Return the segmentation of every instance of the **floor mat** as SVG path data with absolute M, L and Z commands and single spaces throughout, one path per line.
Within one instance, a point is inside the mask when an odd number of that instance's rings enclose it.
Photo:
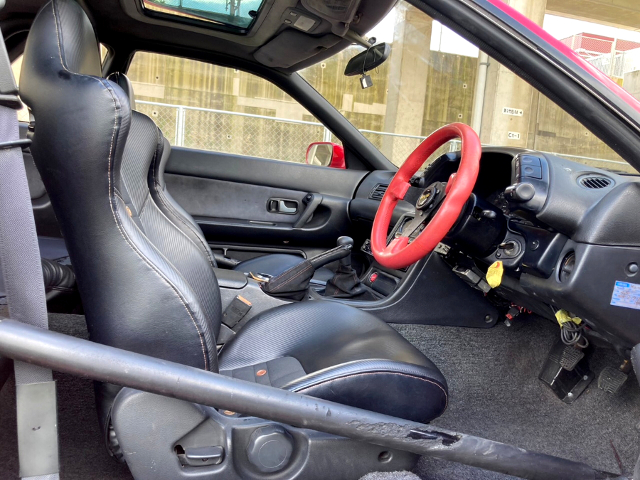
M 490 330 L 414 325 L 394 325 L 397 330 L 431 359 L 441 370 L 448 381 L 450 398 L 448 410 L 433 425 L 515 445 L 524 448 L 587 463 L 596 468 L 616 473 L 631 473 L 638 454 L 639 437 L 636 425 L 640 419 L 640 390 L 633 374 L 617 394 L 612 395 L 598 389 L 595 380 L 573 405 L 566 405 L 537 379 L 548 352 L 558 337 L 558 328 L 551 322 L 533 317 L 521 318 L 510 328 L 500 324 Z M 415 471 L 424 480 L 456 479 L 503 480 L 511 477 L 430 458 L 422 458 Z M 618 367 L 620 359 L 613 351 L 600 348 L 595 350 L 590 365 L 596 375 L 606 366 Z

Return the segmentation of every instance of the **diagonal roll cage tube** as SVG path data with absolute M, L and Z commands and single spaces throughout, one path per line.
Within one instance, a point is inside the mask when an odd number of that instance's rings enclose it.
M 132 388 L 217 408 L 230 409 L 241 413 L 298 427 L 307 428 L 391 448 L 398 449 L 534 480 L 628 480 L 627 477 L 595 470 L 586 464 L 526 450 L 510 445 L 385 415 L 259 384 L 251 383 L 195 368 L 119 349 L 34 327 L 14 320 L 0 318 L 0 354 L 16 360 L 35 364 L 65 373 Z

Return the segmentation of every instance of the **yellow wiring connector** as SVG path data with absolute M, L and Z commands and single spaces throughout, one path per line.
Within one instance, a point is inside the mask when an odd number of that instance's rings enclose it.
M 572 322 L 577 325 L 581 325 L 582 321 L 579 317 L 574 317 L 567 311 L 563 309 L 559 309 L 555 314 L 556 319 L 561 327 L 568 322 Z
M 503 262 L 501 261 L 495 261 L 488 269 L 486 275 L 486 279 L 491 288 L 497 288 L 501 284 L 504 271 Z

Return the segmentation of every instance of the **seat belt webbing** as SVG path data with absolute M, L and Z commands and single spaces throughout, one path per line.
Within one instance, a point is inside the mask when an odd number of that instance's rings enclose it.
M 7 51 L 0 31 L 0 263 L 5 286 L 10 318 L 48 330 L 48 321 L 41 262 L 29 190 L 20 145 L 18 123 L 16 110 L 20 105 Z M 15 361 L 14 365 L 16 388 L 18 446 L 21 478 L 41 480 L 58 480 L 59 474 L 56 393 L 51 370 L 26 363 Z

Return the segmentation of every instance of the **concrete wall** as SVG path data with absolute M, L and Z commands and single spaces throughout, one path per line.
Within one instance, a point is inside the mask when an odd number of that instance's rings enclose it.
M 363 49 L 352 47 L 325 61 L 302 71 L 303 76 L 359 129 L 419 136 L 426 136 L 443 125 L 453 122 L 471 123 L 479 59 L 433 51 L 430 47 L 432 20 L 411 6 L 402 2 L 399 9 L 390 59 L 370 74 L 375 86 L 363 91 L 357 77 L 344 77 L 343 72 L 348 60 Z M 134 82 L 137 98 L 151 101 L 310 121 L 316 120 L 293 99 L 268 82 L 243 72 L 184 59 L 137 53 L 128 74 Z M 575 155 L 613 160 L 621 160 L 616 154 L 566 113 L 494 59 L 489 60 L 480 138 L 486 144 L 517 146 Z M 303 162 L 307 143 L 322 140 L 323 128 L 280 125 L 276 130 L 252 119 L 219 117 L 205 112 L 188 112 L 185 145 Z M 419 139 L 394 137 L 364 133 L 393 162 L 399 166 L 419 143 Z M 511 5 L 539 23 L 543 20 L 547 0 L 511 0 Z M 175 112 L 157 108 L 149 111 L 168 137 L 172 137 L 176 123 Z M 640 98 L 640 71 L 624 78 L 625 88 Z M 613 166 L 596 161 L 595 166 Z M 278 152 L 274 153 L 274 142 L 278 143 Z

